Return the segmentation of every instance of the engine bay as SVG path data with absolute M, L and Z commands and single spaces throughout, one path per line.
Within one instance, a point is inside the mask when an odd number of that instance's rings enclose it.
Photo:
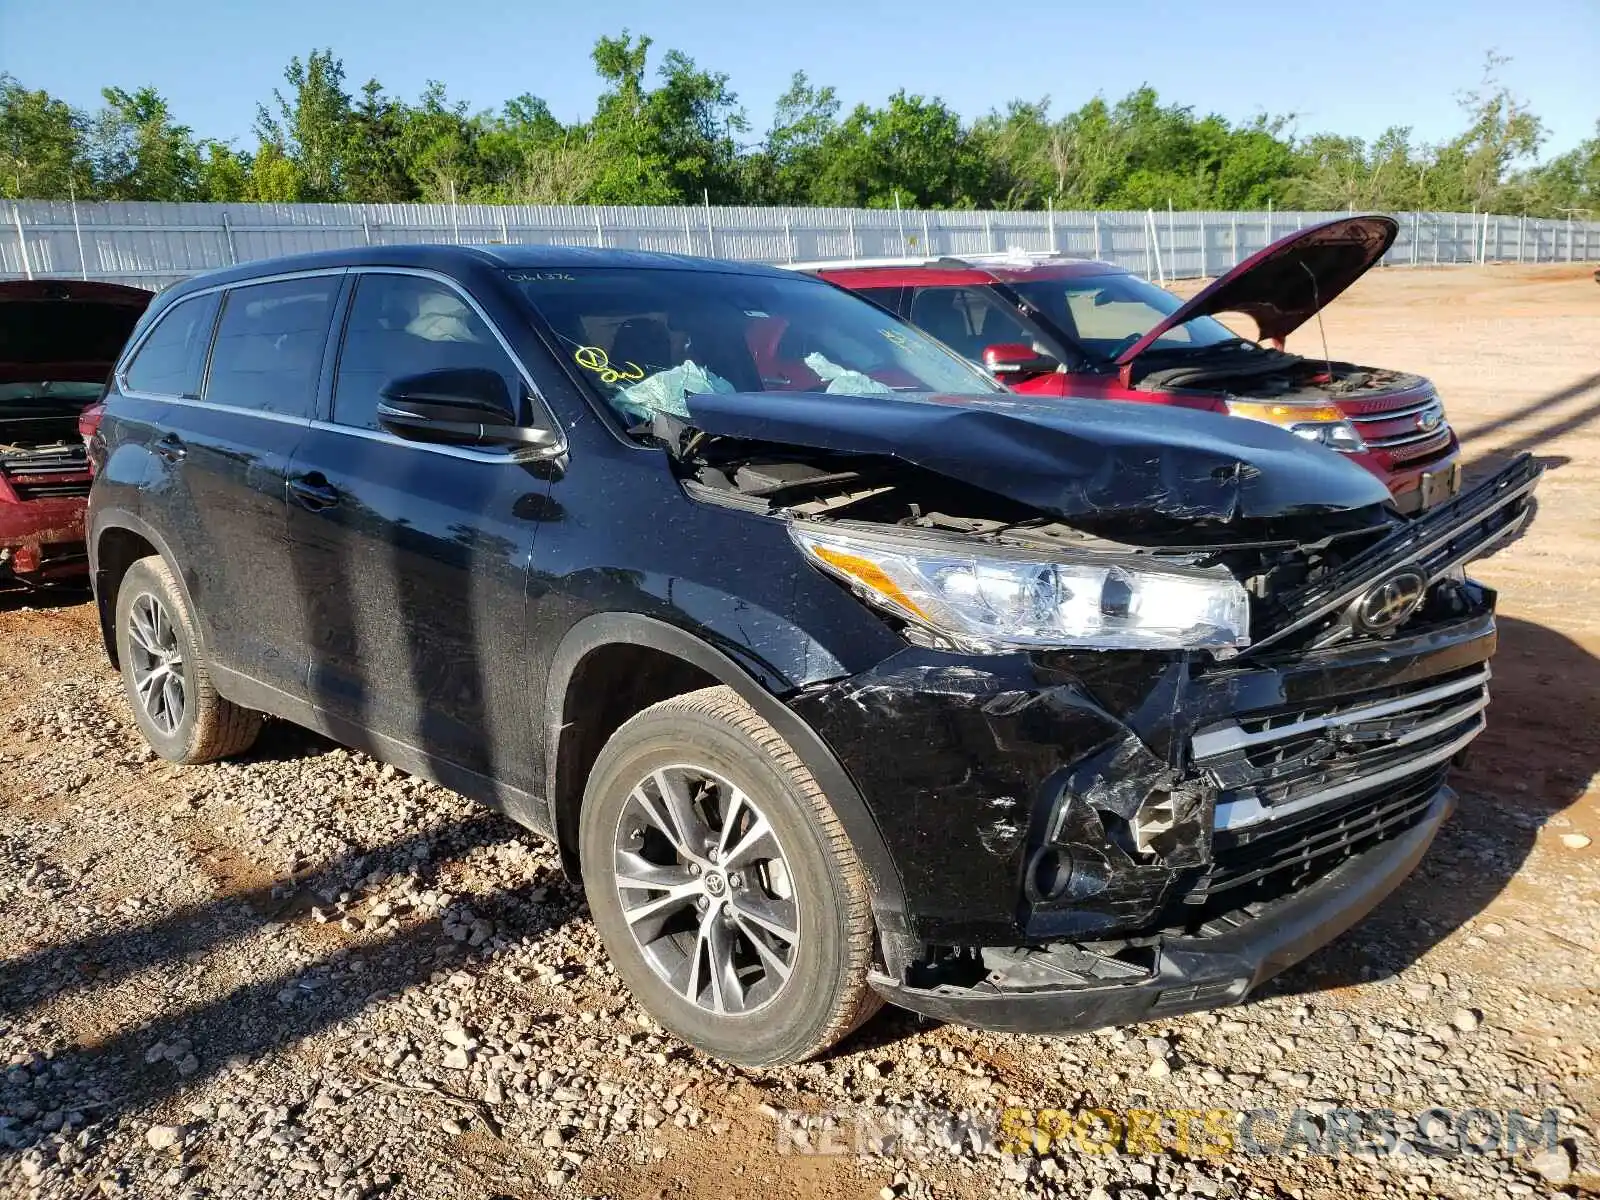
M 1233 353 L 1189 357 L 1187 361 L 1157 360 L 1133 384 L 1140 390 L 1158 392 L 1191 389 L 1224 392 L 1235 397 L 1296 403 L 1322 403 L 1347 399 L 1368 399 L 1418 389 L 1427 382 L 1415 374 L 1338 361 L 1313 359 L 1271 350 L 1243 354 Z

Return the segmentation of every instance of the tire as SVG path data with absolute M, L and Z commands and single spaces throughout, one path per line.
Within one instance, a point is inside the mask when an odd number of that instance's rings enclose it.
M 199 764 L 241 753 L 254 745 L 262 726 L 262 715 L 233 704 L 217 694 L 203 659 L 191 612 L 167 563 L 159 556 L 149 556 L 134 562 L 123 577 L 117 593 L 115 636 L 125 693 L 142 735 L 159 756 L 180 764 Z
M 684 1041 L 717 1058 L 752 1068 L 789 1064 L 820 1054 L 871 1016 L 882 1002 L 866 983 L 874 944 L 868 884 L 842 825 L 812 776 L 780 735 L 731 689 L 720 685 L 660 702 L 624 723 L 602 749 L 587 782 L 579 828 L 580 861 L 591 913 L 618 973 L 650 1015 Z M 679 853 L 668 828 L 689 829 L 693 818 L 673 819 L 686 799 L 704 817 L 704 866 Z M 713 970 L 719 948 L 727 971 Z M 627 888 L 619 879 L 652 886 Z M 668 806 L 666 787 L 680 807 Z

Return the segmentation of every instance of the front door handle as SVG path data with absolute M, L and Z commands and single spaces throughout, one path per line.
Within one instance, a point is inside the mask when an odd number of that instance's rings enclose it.
M 162 459 L 170 464 L 175 464 L 181 461 L 186 455 L 187 451 L 183 441 L 173 433 L 169 433 L 154 444 L 154 452 Z
M 288 492 L 303 507 L 311 511 L 320 511 L 334 506 L 340 501 L 340 494 L 319 471 L 292 477 L 288 480 Z

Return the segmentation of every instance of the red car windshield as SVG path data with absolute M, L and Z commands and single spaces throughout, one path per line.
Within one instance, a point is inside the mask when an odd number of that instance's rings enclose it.
M 930 338 L 869 303 L 819 281 L 730 272 L 623 268 L 518 269 L 507 273 L 561 343 L 560 349 L 626 421 L 646 420 L 656 411 L 687 417 L 687 396 L 709 392 L 807 391 L 857 395 L 908 392 L 987 395 L 1002 389 L 993 380 Z
M 1128 273 L 1012 281 L 1005 284 L 1093 360 L 1111 362 L 1182 305 L 1181 298 Z M 1151 345 L 1153 351 L 1206 349 L 1243 344 L 1243 340 L 1212 317 L 1200 316 L 1166 332 Z

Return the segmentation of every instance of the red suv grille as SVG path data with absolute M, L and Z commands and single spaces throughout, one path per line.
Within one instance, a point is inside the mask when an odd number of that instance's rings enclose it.
M 0 465 L 0 474 L 20 501 L 43 499 L 88 496 L 92 484 L 85 453 L 81 446 L 26 454 L 11 454 Z
M 1369 448 L 1386 452 L 1395 464 L 1414 464 L 1437 456 L 1449 450 L 1452 434 L 1438 398 L 1430 395 L 1420 399 L 1407 399 L 1386 408 L 1377 408 L 1378 402 L 1369 401 L 1346 406 L 1351 420 Z

